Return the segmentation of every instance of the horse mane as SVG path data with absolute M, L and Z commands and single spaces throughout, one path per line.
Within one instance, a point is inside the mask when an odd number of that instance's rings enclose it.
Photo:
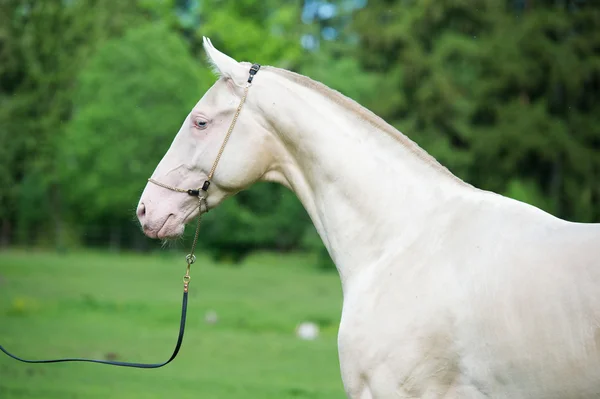
M 372 126 L 387 133 L 420 159 L 443 173 L 464 184 L 467 184 L 451 172 L 417 144 L 370 110 L 348 97 L 320 82 L 314 80 L 305 76 L 288 70 L 270 66 L 265 66 L 262 68 L 267 69 L 284 78 L 306 88 L 316 91 L 324 96 L 331 101 L 354 113 L 360 119 L 368 123 Z

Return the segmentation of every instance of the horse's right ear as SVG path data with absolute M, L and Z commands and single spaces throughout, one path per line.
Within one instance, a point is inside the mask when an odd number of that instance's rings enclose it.
M 237 61 L 225 54 L 215 48 L 209 38 L 203 36 L 203 46 L 209 61 L 212 66 L 215 73 L 222 77 L 229 78 L 239 86 L 244 86 L 246 81 L 244 69 Z

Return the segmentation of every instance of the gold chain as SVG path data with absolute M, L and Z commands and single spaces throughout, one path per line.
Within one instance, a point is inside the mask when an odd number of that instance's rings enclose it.
M 185 277 L 183 277 L 184 287 L 184 292 L 187 292 L 188 290 L 189 283 L 191 279 L 190 272 L 191 265 L 195 262 L 196 258 L 194 254 L 195 249 L 199 236 L 200 227 L 201 223 L 201 207 L 203 199 L 204 198 L 200 198 L 198 208 L 199 206 L 199 213 L 197 221 L 196 229 L 194 238 L 190 253 L 186 257 L 187 264 Z
M 188 190 L 183 189 L 167 185 L 163 183 L 157 181 L 153 179 L 150 178 L 147 180 L 155 184 L 164 188 L 171 189 L 169 190 L 185 193 L 187 193 Z

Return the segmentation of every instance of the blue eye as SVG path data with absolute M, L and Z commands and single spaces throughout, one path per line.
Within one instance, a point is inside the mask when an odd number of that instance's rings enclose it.
M 199 120 L 195 120 L 195 126 L 198 128 L 202 129 L 207 127 L 208 122 L 205 120 L 197 119 Z

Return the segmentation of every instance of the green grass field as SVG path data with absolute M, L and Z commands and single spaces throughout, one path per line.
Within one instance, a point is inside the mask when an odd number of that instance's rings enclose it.
M 248 259 L 241 268 L 215 265 L 202 257 L 193 265 L 187 328 L 182 350 L 174 362 L 160 369 L 144 370 L 85 363 L 67 363 L 44 365 L 30 365 L 17 362 L 0 353 L 0 398 L 237 398 L 345 398 L 340 378 L 336 341 L 342 299 L 339 279 L 336 273 L 321 273 L 311 267 L 312 257 L 259 254 Z M 85 252 L 63 255 L 47 252 L 0 251 L 0 343 L 16 354 L 26 358 L 85 357 L 101 358 L 114 357 L 121 361 L 158 362 L 166 360 L 171 353 L 177 337 L 185 260 L 170 253 L 147 255 Z M 321 336 L 313 341 L 304 341 L 295 337 L 297 323 L 305 320 L 317 322 L 321 328 Z M 212 324 L 205 322 L 205 313 L 212 310 L 218 314 L 218 323 Z

